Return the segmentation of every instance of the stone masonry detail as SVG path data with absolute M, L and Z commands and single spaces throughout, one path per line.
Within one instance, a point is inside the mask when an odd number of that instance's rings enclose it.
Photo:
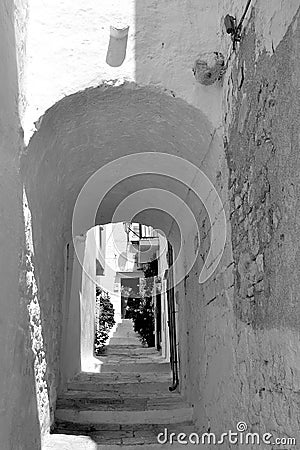
M 300 277 L 300 256 L 298 248 L 299 237 L 299 175 L 300 159 L 299 138 L 300 120 L 299 91 L 300 57 L 299 53 L 300 39 L 299 10 L 285 37 L 271 56 L 264 51 L 255 62 L 256 37 L 253 17 L 239 50 L 237 65 L 232 70 L 232 77 L 234 96 L 234 117 L 224 143 L 229 169 L 230 215 L 234 264 L 234 311 L 238 321 L 237 332 L 238 337 L 236 355 L 238 384 L 243 405 L 251 405 L 246 414 L 253 429 L 264 429 L 293 436 L 299 427 L 298 399 L 299 387 L 299 369 L 296 358 L 299 327 L 300 307 L 297 301 Z

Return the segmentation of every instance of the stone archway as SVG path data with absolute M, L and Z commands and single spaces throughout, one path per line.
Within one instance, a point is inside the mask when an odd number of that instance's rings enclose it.
M 116 87 L 105 85 L 80 92 L 65 98 L 48 110 L 40 121 L 39 129 L 32 138 L 22 159 L 22 172 L 24 187 L 31 212 L 35 251 L 35 268 L 38 281 L 40 302 L 43 319 L 46 325 L 44 337 L 48 352 L 48 383 L 50 391 L 50 401 L 53 406 L 60 376 L 60 353 L 62 333 L 62 302 L 64 287 L 64 250 L 66 243 L 72 240 L 72 217 L 77 198 L 88 179 L 105 165 L 128 155 L 147 153 L 162 153 L 182 158 L 204 171 L 207 176 L 214 179 L 223 150 L 219 137 L 203 113 L 179 99 L 174 98 L 154 89 L 128 84 Z M 207 211 L 194 193 L 193 188 L 173 178 L 153 173 L 140 175 L 139 170 L 146 170 L 150 160 L 139 162 L 137 157 L 137 174 L 116 183 L 106 196 L 97 214 L 95 224 L 88 223 L 79 231 L 84 232 L 92 225 L 111 222 L 114 209 L 125 199 L 136 192 L 155 188 L 170 192 L 191 210 L 199 225 L 207 221 Z M 159 195 L 152 193 L 150 197 L 142 200 L 146 206 L 137 218 L 142 222 L 163 230 L 175 249 L 179 246 L 180 234 L 159 200 Z M 193 296 L 190 300 L 194 308 L 199 308 L 200 291 L 196 274 L 200 271 L 210 246 L 209 225 L 203 232 L 203 241 L 199 247 L 199 237 L 194 227 L 190 226 L 190 241 L 185 243 L 183 252 L 187 261 L 193 253 L 201 255 L 196 260 L 191 281 Z M 190 304 L 179 300 L 181 348 L 188 349 L 187 324 Z M 176 288 L 176 298 L 181 299 L 186 295 L 185 280 L 184 276 Z M 181 353 L 181 365 L 186 379 L 188 371 L 187 364 L 187 351 Z M 94 189 L 87 198 L 87 211 L 99 193 Z M 212 192 L 206 192 L 208 199 Z M 182 266 L 182 273 L 187 269 Z

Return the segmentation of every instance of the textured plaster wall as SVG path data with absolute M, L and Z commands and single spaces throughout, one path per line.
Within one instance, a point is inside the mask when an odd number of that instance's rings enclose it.
M 124 0 L 87 0 L 83 6 L 81 0 L 54 0 L 50 3 L 33 0 L 31 4 L 28 27 L 25 94 L 27 106 L 25 116 L 21 119 L 27 140 L 34 130 L 33 122 L 37 121 L 49 107 L 65 96 L 90 86 L 96 86 L 106 80 L 133 81 L 141 85 L 153 85 L 169 90 L 174 95 L 203 110 L 215 126 L 219 126 L 222 120 L 220 106 L 222 91 L 217 83 L 208 89 L 195 81 L 191 70 L 198 53 L 209 51 L 221 51 L 228 57 L 230 39 L 224 30 L 223 21 L 225 14 L 229 13 L 240 17 L 244 9 L 245 3 L 238 0 L 185 0 L 165 1 L 148 0 L 144 1 Z M 289 24 L 298 7 L 298 0 L 252 0 L 258 12 L 257 19 L 257 53 L 265 47 L 269 50 L 276 47 L 284 35 Z M 109 26 L 129 24 L 129 32 L 126 58 L 122 66 L 117 68 L 111 67 L 105 63 L 109 40 Z
M 80 316 L 81 342 L 81 370 L 88 371 L 91 366 L 93 360 L 94 346 L 94 318 L 95 310 L 96 288 L 94 281 L 96 278 L 96 257 L 99 249 L 96 247 L 98 228 L 96 227 L 87 231 L 85 247 L 85 253 L 83 263 L 84 270 L 82 276 L 83 277 L 80 295 L 80 303 L 81 307 Z
M 200 429 L 222 431 L 232 428 L 238 420 L 245 420 L 264 431 L 280 430 L 295 435 L 295 393 L 297 389 L 297 341 L 296 324 L 280 313 L 286 309 L 295 312 L 292 297 L 288 307 L 280 302 L 281 297 L 290 295 L 289 286 L 296 286 L 295 279 L 279 284 L 281 295 L 275 292 L 278 281 L 277 267 L 281 237 L 272 250 L 268 219 L 264 209 L 259 209 L 260 193 L 269 192 L 270 179 L 260 170 L 268 150 L 260 156 L 250 148 L 249 129 L 261 135 L 264 118 L 258 117 L 248 124 L 249 109 L 258 110 L 257 102 L 265 102 L 274 83 L 258 82 L 262 93 L 256 98 L 260 88 L 248 85 L 249 94 L 237 87 L 249 73 L 255 84 L 260 77 L 260 65 L 266 64 L 264 79 L 273 71 L 273 60 L 263 52 L 264 46 L 278 53 L 277 75 L 284 82 L 285 65 L 278 63 L 284 52 L 280 43 L 296 10 L 296 1 L 272 2 L 272 8 L 266 8 L 263 1 L 257 0 L 253 16 L 247 27 L 248 45 L 240 48 L 246 69 L 242 75 L 241 63 L 232 56 L 223 84 L 205 88 L 194 81 L 191 66 L 201 50 L 221 50 L 228 57 L 230 41 L 221 26 L 223 15 L 228 12 L 240 16 L 243 6 L 241 2 L 178 2 L 170 8 L 170 1 L 159 2 L 117 3 L 91 1 L 83 7 L 75 2 L 56 2 L 48 6 L 36 1 L 31 11 L 26 82 L 26 100 L 29 104 L 23 123 L 27 137 L 32 133 L 32 124 L 47 108 L 52 107 L 37 125 L 38 131 L 33 137 L 22 160 L 22 173 L 32 214 L 36 273 L 39 283 L 42 317 L 48 319 L 44 332 L 47 351 L 47 377 L 51 408 L 55 407 L 55 397 L 58 384 L 64 268 L 63 251 L 66 242 L 71 240 L 71 218 L 75 200 L 83 184 L 96 169 L 119 156 L 142 151 L 160 151 L 185 157 L 202 169 L 216 186 L 224 204 L 227 220 L 227 244 L 219 269 L 211 280 L 199 287 L 198 276 L 210 242 L 210 224 L 206 213 L 192 195 L 176 183 L 168 182 L 168 188 L 181 196 L 195 212 L 201 228 L 201 240 L 186 243 L 186 256 L 200 249 L 201 255 L 189 276 L 176 288 L 179 314 L 182 319 L 179 323 L 182 388 L 195 407 L 195 419 Z M 127 59 L 119 69 L 113 69 L 105 64 L 109 25 L 120 17 L 130 25 Z M 109 196 L 97 218 L 98 223 L 108 223 L 119 200 L 142 187 L 167 187 L 158 177 L 144 177 L 123 184 Z M 173 220 L 157 211 L 140 215 L 139 221 L 164 230 L 175 247 L 178 243 L 178 233 L 170 228 Z M 278 207 L 281 215 L 278 220 L 275 204 L 280 200 L 270 200 L 279 230 L 283 204 L 291 204 L 286 220 L 288 224 L 296 196 L 291 186 L 285 186 L 286 194 Z M 297 87 L 296 52 L 289 51 L 298 41 L 290 35 L 290 43 L 285 54 L 290 72 L 290 83 Z M 245 196 L 253 189 L 256 202 L 255 216 L 261 216 L 261 225 L 252 225 Z M 117 80 L 111 84 L 72 95 L 53 105 L 63 97 L 91 85 L 97 85 L 105 80 Z M 253 260 L 251 247 L 257 230 L 262 243 Z M 271 274 L 273 292 L 261 282 L 262 273 Z M 291 259 L 294 236 L 290 235 L 286 252 L 287 258 Z M 123 84 L 123 78 L 150 87 L 139 88 L 134 84 Z M 289 135 L 288 120 L 279 136 Z M 250 170 L 249 153 L 254 161 L 248 180 L 244 175 Z M 285 82 L 285 95 L 293 95 Z M 288 168 L 279 175 L 287 180 Z M 223 146 L 220 137 L 223 131 L 226 138 Z M 237 221 L 241 210 L 243 226 Z M 278 308 L 267 307 L 275 302 Z M 287 111 L 280 110 L 278 117 Z
M 108 292 L 111 298 L 111 301 L 114 307 L 115 315 L 114 317 L 117 323 L 121 321 L 121 278 L 117 274 L 118 271 L 125 270 L 124 266 L 126 262 L 128 263 L 125 258 L 122 258 L 121 254 L 126 255 L 127 243 L 127 236 L 124 228 L 123 223 L 108 224 L 104 227 L 106 234 L 105 257 L 105 265 L 104 276 L 99 277 L 99 286 Z M 115 282 L 119 289 L 115 291 Z
M 68 263 L 70 267 L 70 272 L 69 276 L 70 290 L 61 298 L 63 303 L 62 310 L 65 314 L 63 316 L 63 327 L 61 347 L 62 348 L 60 370 L 60 388 L 63 389 L 64 385 L 71 377 L 80 372 L 81 368 L 81 303 L 83 278 L 84 274 L 79 259 L 83 261 L 86 242 L 86 236 L 76 236 L 70 244 L 73 248 L 72 254 Z M 54 326 L 48 319 L 48 327 Z M 57 331 L 57 342 L 60 336 Z M 61 318 L 57 317 L 56 322 Z
M 27 105 L 26 101 L 25 86 L 26 70 L 27 64 L 26 55 L 28 23 L 29 11 L 29 0 L 14 0 L 14 23 L 16 46 L 16 58 L 18 74 L 18 84 L 19 88 L 18 97 L 18 103 L 19 115 L 21 123 L 24 116 L 26 107 Z
M 159 234 L 159 250 L 158 269 L 158 273 L 160 277 L 161 285 L 161 346 L 162 356 L 169 360 L 170 356 L 169 341 L 169 330 L 167 324 L 168 319 L 167 300 L 167 291 L 166 287 L 167 285 L 167 281 L 164 277 L 165 272 L 168 268 L 167 253 L 167 243 L 164 236 L 161 234 Z
M 1 449 L 5 450 L 29 448 L 38 448 L 40 444 L 40 428 L 36 396 L 34 363 L 35 357 L 32 347 L 29 313 L 27 309 L 28 301 L 25 291 L 30 282 L 22 277 L 26 272 L 30 272 L 29 266 L 30 262 L 26 260 L 25 253 L 21 254 L 22 243 L 25 239 L 22 215 L 22 188 L 18 171 L 18 155 L 22 148 L 18 107 L 19 84 L 17 66 L 17 52 L 22 58 L 22 44 L 15 39 L 14 16 L 20 14 L 21 18 L 26 15 L 25 7 L 27 3 L 23 2 L 19 11 L 15 10 L 13 2 L 4 0 L 0 3 L 0 80 L 0 155 L 1 159 L 0 170 L 1 187 L 0 202 L 1 231 L 0 236 L 1 260 L 0 281 L 1 286 L 0 305 L 0 361 L 0 425 Z M 20 30 L 25 31 L 25 25 L 20 18 L 19 26 Z M 21 268 L 21 277 L 19 271 L 21 262 L 25 263 Z
M 169 0 L 159 2 L 150 0 L 144 2 L 129 0 L 87 0 L 83 6 L 81 0 L 54 0 L 50 3 L 33 0 L 28 23 L 26 94 L 28 106 L 23 122 L 27 138 L 31 134 L 33 125 L 46 110 L 63 97 L 89 86 L 96 86 L 106 80 L 133 81 L 141 85 L 154 85 L 172 91 L 173 95 L 184 99 L 195 106 L 203 108 L 214 124 L 219 126 L 221 93 L 220 86 L 212 86 L 209 92 L 202 86 L 196 83 L 191 70 L 195 59 L 199 52 L 209 50 L 214 51 L 219 45 L 218 39 L 220 20 L 217 1 L 206 0 L 201 2 L 197 0 L 172 2 L 172 7 Z M 111 67 L 105 63 L 109 39 L 109 27 L 118 23 L 129 24 L 129 33 L 126 58 L 122 66 L 117 68 Z

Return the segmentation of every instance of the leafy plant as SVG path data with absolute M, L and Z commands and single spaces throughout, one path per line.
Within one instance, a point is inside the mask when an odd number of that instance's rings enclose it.
M 114 316 L 114 309 L 112 304 L 110 300 L 110 295 L 97 286 L 96 289 L 96 303 L 95 324 L 95 328 L 94 351 L 95 355 L 100 355 L 103 351 L 105 345 L 108 338 L 110 329 L 112 328 L 115 323 Z
M 121 295 L 124 297 L 129 297 L 129 296 L 131 293 L 133 289 L 132 288 L 128 286 L 123 286 L 122 284 L 121 289 Z
M 143 266 L 144 278 L 141 279 L 140 284 L 140 292 L 141 298 L 139 302 L 131 306 L 127 312 L 127 316 L 133 320 L 134 326 L 134 330 L 139 333 L 142 343 L 152 348 L 155 344 L 155 337 L 154 332 L 155 328 L 155 324 L 153 306 L 153 299 L 152 294 L 153 290 L 154 278 L 157 274 L 157 260 L 152 261 Z
M 134 323 L 134 330 L 139 333 L 142 342 L 145 346 L 152 347 L 155 345 L 154 328 L 153 298 L 151 297 L 146 297 L 141 299 L 138 309 L 134 310 L 132 314 L 132 318 Z
M 158 275 L 158 261 L 156 258 L 148 263 L 143 264 L 143 267 L 142 267 L 144 274 L 145 278 L 152 278 Z

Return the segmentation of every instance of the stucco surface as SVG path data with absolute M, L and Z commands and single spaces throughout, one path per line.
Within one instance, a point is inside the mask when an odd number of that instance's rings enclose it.
M 68 258 L 65 251 L 64 265 L 70 267 L 68 274 L 68 279 L 64 279 L 64 294 L 61 300 L 62 305 L 60 318 L 62 331 L 61 340 L 60 376 L 59 377 L 60 384 L 58 389 L 63 389 L 67 380 L 69 380 L 81 371 L 89 371 L 93 366 L 94 360 L 93 356 L 94 350 L 94 319 L 95 309 L 96 287 L 94 281 L 96 277 L 96 258 L 98 254 L 99 245 L 97 241 L 97 229 L 94 228 L 87 231 L 84 235 L 74 237 L 74 240 L 66 245 L 73 250 L 68 252 Z M 69 293 L 66 288 L 66 284 L 70 285 Z
M 40 426 L 38 416 L 34 372 L 34 354 L 31 347 L 31 338 L 29 326 L 29 317 L 27 309 L 27 299 L 22 288 L 19 284 L 19 274 L 22 244 L 24 239 L 24 227 L 22 221 L 22 188 L 19 177 L 18 168 L 18 155 L 22 148 L 22 143 L 18 110 L 18 78 L 16 54 L 16 50 L 21 53 L 21 49 L 17 47 L 15 39 L 14 20 L 14 3 L 6 0 L 0 3 L 0 76 L 1 80 L 0 89 L 0 154 L 1 160 L 0 177 L 1 181 L 0 204 L 0 212 L 1 228 L 0 237 L 1 259 L 0 282 L 1 286 L 0 305 L 0 362 L 0 425 L 1 449 L 6 450 L 38 447 L 40 442 Z M 20 23 L 20 28 L 25 25 Z
M 140 85 L 149 85 L 158 86 L 171 92 L 175 97 L 179 97 L 203 111 L 215 126 L 220 126 L 222 119 L 220 104 L 222 97 L 222 89 L 220 83 L 214 84 L 209 91 L 196 81 L 191 70 L 199 53 L 221 51 L 226 57 L 230 55 L 231 41 L 224 29 L 223 20 L 227 13 L 234 15 L 239 19 L 244 11 L 245 3 L 238 0 L 195 0 L 158 1 L 154 0 L 141 1 L 127 0 L 87 0 L 84 5 L 78 0 L 54 0 L 50 3 L 34 0 L 31 4 L 28 27 L 25 92 L 27 105 L 26 113 L 22 119 L 26 140 L 30 137 L 35 128 L 33 124 L 46 110 L 63 97 L 90 86 L 96 86 L 102 82 L 112 80 L 124 80 L 136 82 Z M 256 44 L 256 55 L 265 48 L 272 52 L 283 37 L 298 7 L 298 0 L 253 0 L 251 6 L 257 11 L 256 30 L 258 37 Z M 119 67 L 111 67 L 105 63 L 109 40 L 109 30 L 111 26 L 129 26 L 128 43 L 125 62 Z M 249 20 L 249 12 L 245 21 Z
M 221 90 L 216 84 L 209 93 L 195 81 L 192 71 L 194 60 L 201 51 L 218 50 L 219 43 L 217 37 L 220 17 L 217 11 L 218 1 L 177 1 L 171 5 L 169 1 L 160 2 L 154 1 L 137 2 L 132 0 L 107 0 L 103 1 L 89 0 L 83 6 L 81 1 L 55 0 L 50 3 L 36 1 L 32 3 L 29 20 L 26 96 L 29 105 L 23 122 L 27 137 L 33 130 L 33 123 L 51 106 L 65 96 L 90 86 L 95 86 L 105 81 L 114 80 L 124 80 L 136 82 L 140 85 L 154 85 L 172 91 L 174 96 L 182 98 L 193 105 L 204 109 L 212 122 L 216 125 L 220 123 L 220 110 Z M 110 26 L 118 23 L 129 25 L 129 31 L 126 58 L 123 64 L 117 68 L 111 67 L 105 62 L 108 47 Z
M 114 208 L 125 195 L 152 184 L 171 190 L 183 198 L 196 214 L 201 230 L 200 239 L 189 239 L 185 249 L 187 257 L 199 249 L 200 254 L 193 269 L 176 289 L 179 313 L 181 387 L 195 407 L 195 418 L 198 428 L 206 431 L 210 428 L 222 432 L 232 428 L 238 420 L 244 420 L 255 429 L 298 437 L 299 346 L 298 301 L 298 187 L 299 105 L 296 100 L 299 89 L 299 37 L 298 16 L 288 29 L 299 4 L 295 0 L 256 1 L 237 58 L 232 57 L 223 84 L 204 88 L 195 81 L 191 69 L 200 51 L 220 51 L 229 55 L 230 39 L 222 28 L 222 19 L 227 12 L 241 16 L 243 4 L 233 0 L 213 2 L 177 1 L 170 8 L 170 2 L 100 2 L 50 2 L 31 1 L 27 47 L 28 59 L 24 60 L 26 3 L 18 0 L 15 31 L 12 4 L 5 0 L 0 4 L 0 78 L 0 126 L 1 178 L 5 186 L 0 195 L 1 227 L 1 363 L 0 408 L 1 450 L 40 448 L 40 437 L 50 426 L 59 383 L 64 289 L 64 245 L 71 240 L 71 222 L 74 203 L 83 184 L 98 168 L 120 156 L 147 151 L 163 152 L 184 157 L 194 163 L 210 177 L 223 201 L 227 219 L 227 244 L 218 270 L 210 280 L 199 287 L 198 276 L 210 243 L 210 224 L 205 210 L 195 197 L 179 184 L 154 177 L 137 178 L 115 188 L 98 218 L 100 223 L 110 222 Z M 105 65 L 109 25 L 121 19 L 130 25 L 127 59 L 118 70 Z M 140 216 L 141 221 L 163 229 L 176 248 L 179 235 L 169 216 L 153 210 Z M 22 218 L 22 180 L 24 184 L 32 219 L 32 244 L 26 240 Z M 37 130 L 26 151 L 22 151 L 21 121 L 27 137 L 33 132 L 32 124 L 49 109 L 36 126 Z M 20 182 L 17 155 L 21 150 L 22 156 Z M 99 86 L 78 93 L 86 86 Z M 220 138 L 224 131 L 224 148 Z

